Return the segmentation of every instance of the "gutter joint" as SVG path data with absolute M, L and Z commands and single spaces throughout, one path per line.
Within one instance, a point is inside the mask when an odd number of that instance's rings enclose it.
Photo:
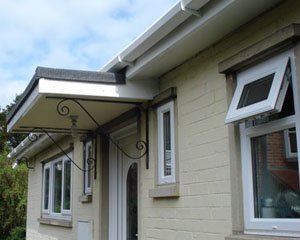
M 198 10 L 193 9 L 186 7 L 182 1 L 180 2 L 181 8 L 182 10 L 188 13 L 197 17 L 202 17 L 202 15 L 200 11 Z

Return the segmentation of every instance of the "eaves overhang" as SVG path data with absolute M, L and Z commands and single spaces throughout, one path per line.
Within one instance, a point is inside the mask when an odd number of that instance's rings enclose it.
M 266 0 L 262 1 L 244 0 L 182 0 L 125 49 L 109 62 L 101 68 L 102 71 L 115 72 L 126 69 L 126 77 L 128 80 L 157 78 L 184 62 L 199 52 L 219 41 L 224 37 L 257 16 L 278 4 L 282 0 Z
M 29 159 L 31 158 L 53 144 L 53 143 L 49 137 L 46 134 L 38 133 L 33 137 L 37 139 L 35 141 L 31 141 L 30 139 L 30 135 L 24 139 L 21 143 L 10 152 L 7 157 L 10 159 L 14 159 L 16 161 L 15 162 L 24 157 L 28 158 Z M 53 139 L 53 140 L 57 141 L 64 137 L 60 134 L 50 134 L 50 135 Z
M 60 69 L 44 68 L 38 67 L 31 81 L 13 110 L 9 114 L 7 120 L 7 129 L 11 132 L 29 132 L 35 128 L 41 128 L 53 133 L 62 133 L 70 129 L 71 121 L 69 117 L 72 115 L 78 117 L 78 127 L 79 131 L 86 132 L 97 128 L 80 106 L 75 104 L 74 100 L 78 102 L 102 125 L 123 113 L 151 99 L 157 94 L 158 90 L 157 82 L 149 81 L 138 82 L 132 81 L 125 81 L 124 75 L 117 73 L 111 73 Z M 63 116 L 60 112 L 59 107 L 62 110 L 68 109 L 68 116 Z

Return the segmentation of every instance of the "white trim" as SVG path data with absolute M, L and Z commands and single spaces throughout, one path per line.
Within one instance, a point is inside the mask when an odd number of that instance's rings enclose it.
M 108 98 L 112 100 L 116 100 L 125 99 L 129 101 L 152 100 L 154 96 L 158 93 L 158 83 L 155 81 L 129 81 L 124 84 L 107 84 L 99 83 L 66 81 L 58 80 L 53 80 L 42 78 L 39 81 L 39 94 L 45 94 L 70 95 L 75 95 L 78 97 L 100 97 L 104 99 Z
M 171 101 L 157 108 L 157 123 L 158 151 L 158 182 L 159 184 L 163 184 L 174 183 L 175 181 L 175 166 L 176 168 L 175 161 L 175 131 L 174 110 L 174 101 Z M 171 153 L 170 151 L 171 159 L 171 175 L 165 176 L 164 171 L 164 137 L 163 120 L 163 116 L 165 112 L 170 112 L 170 122 L 171 144 Z
M 287 65 L 291 55 L 292 55 L 290 51 L 279 55 L 261 63 L 254 66 L 242 72 L 237 75 L 237 86 L 228 111 L 225 121 L 225 123 L 229 123 L 239 121 L 250 117 L 254 117 L 261 114 L 265 114 L 272 111 L 280 112 L 282 107 L 284 98 L 288 87 L 288 83 L 284 77 Z M 246 85 L 267 76 L 275 73 L 272 83 L 267 99 L 261 101 L 244 107 L 238 108 L 239 102 L 242 97 L 243 91 Z
M 126 178 L 128 170 L 132 163 L 137 163 L 139 168 L 138 160 L 133 160 L 129 159 L 122 154 L 113 144 L 110 144 L 109 151 L 109 216 L 109 240 L 124 240 L 126 236 L 126 226 L 124 226 L 127 220 L 126 215 L 126 207 L 125 209 L 126 201 Z M 137 123 L 134 123 L 117 131 L 111 134 L 111 136 L 118 144 L 120 140 L 130 136 L 137 134 Z
M 65 162 L 71 161 L 65 156 L 62 156 L 52 161 L 47 163 L 44 165 L 43 174 L 43 181 L 42 202 L 42 216 L 46 218 L 71 219 L 72 199 L 72 165 L 71 163 L 70 174 L 71 179 L 70 184 L 70 209 L 64 209 L 64 200 L 65 202 L 64 195 L 64 184 L 65 178 L 64 180 Z M 54 180 L 55 180 L 54 169 L 55 165 L 58 161 L 62 163 L 62 167 L 61 196 L 61 200 L 60 213 L 58 213 L 54 212 L 54 185 L 55 187 Z M 49 196 L 48 209 L 44 209 L 44 205 L 45 181 L 45 172 L 46 168 L 50 170 L 49 189 Z M 68 154 L 71 159 L 72 157 L 72 153 Z

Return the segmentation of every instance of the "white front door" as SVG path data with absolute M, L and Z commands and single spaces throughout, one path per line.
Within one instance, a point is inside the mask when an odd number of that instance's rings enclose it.
M 138 238 L 138 183 L 138 160 L 133 160 L 125 156 L 114 144 L 110 143 L 109 174 L 109 240 L 137 240 Z M 136 124 L 133 124 L 111 135 L 111 136 L 125 152 L 136 157 L 138 153 L 135 147 L 137 136 Z

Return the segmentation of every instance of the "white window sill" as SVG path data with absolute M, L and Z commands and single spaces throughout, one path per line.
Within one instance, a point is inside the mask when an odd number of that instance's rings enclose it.
M 151 189 L 149 191 L 149 197 L 154 198 L 163 198 L 178 197 L 180 196 L 179 191 L 179 185 L 177 182 L 176 184 L 168 185 L 162 185 L 155 187 L 157 188 Z
M 299 238 L 290 237 L 274 236 L 257 235 L 243 234 L 236 234 L 238 235 L 233 234 L 225 238 L 225 240 L 294 240 Z
M 40 217 L 42 218 L 38 218 L 38 222 L 40 222 L 40 224 L 50 225 L 55 226 L 65 227 L 68 228 L 72 228 L 72 221 L 70 220 L 62 219 L 46 218 Z

